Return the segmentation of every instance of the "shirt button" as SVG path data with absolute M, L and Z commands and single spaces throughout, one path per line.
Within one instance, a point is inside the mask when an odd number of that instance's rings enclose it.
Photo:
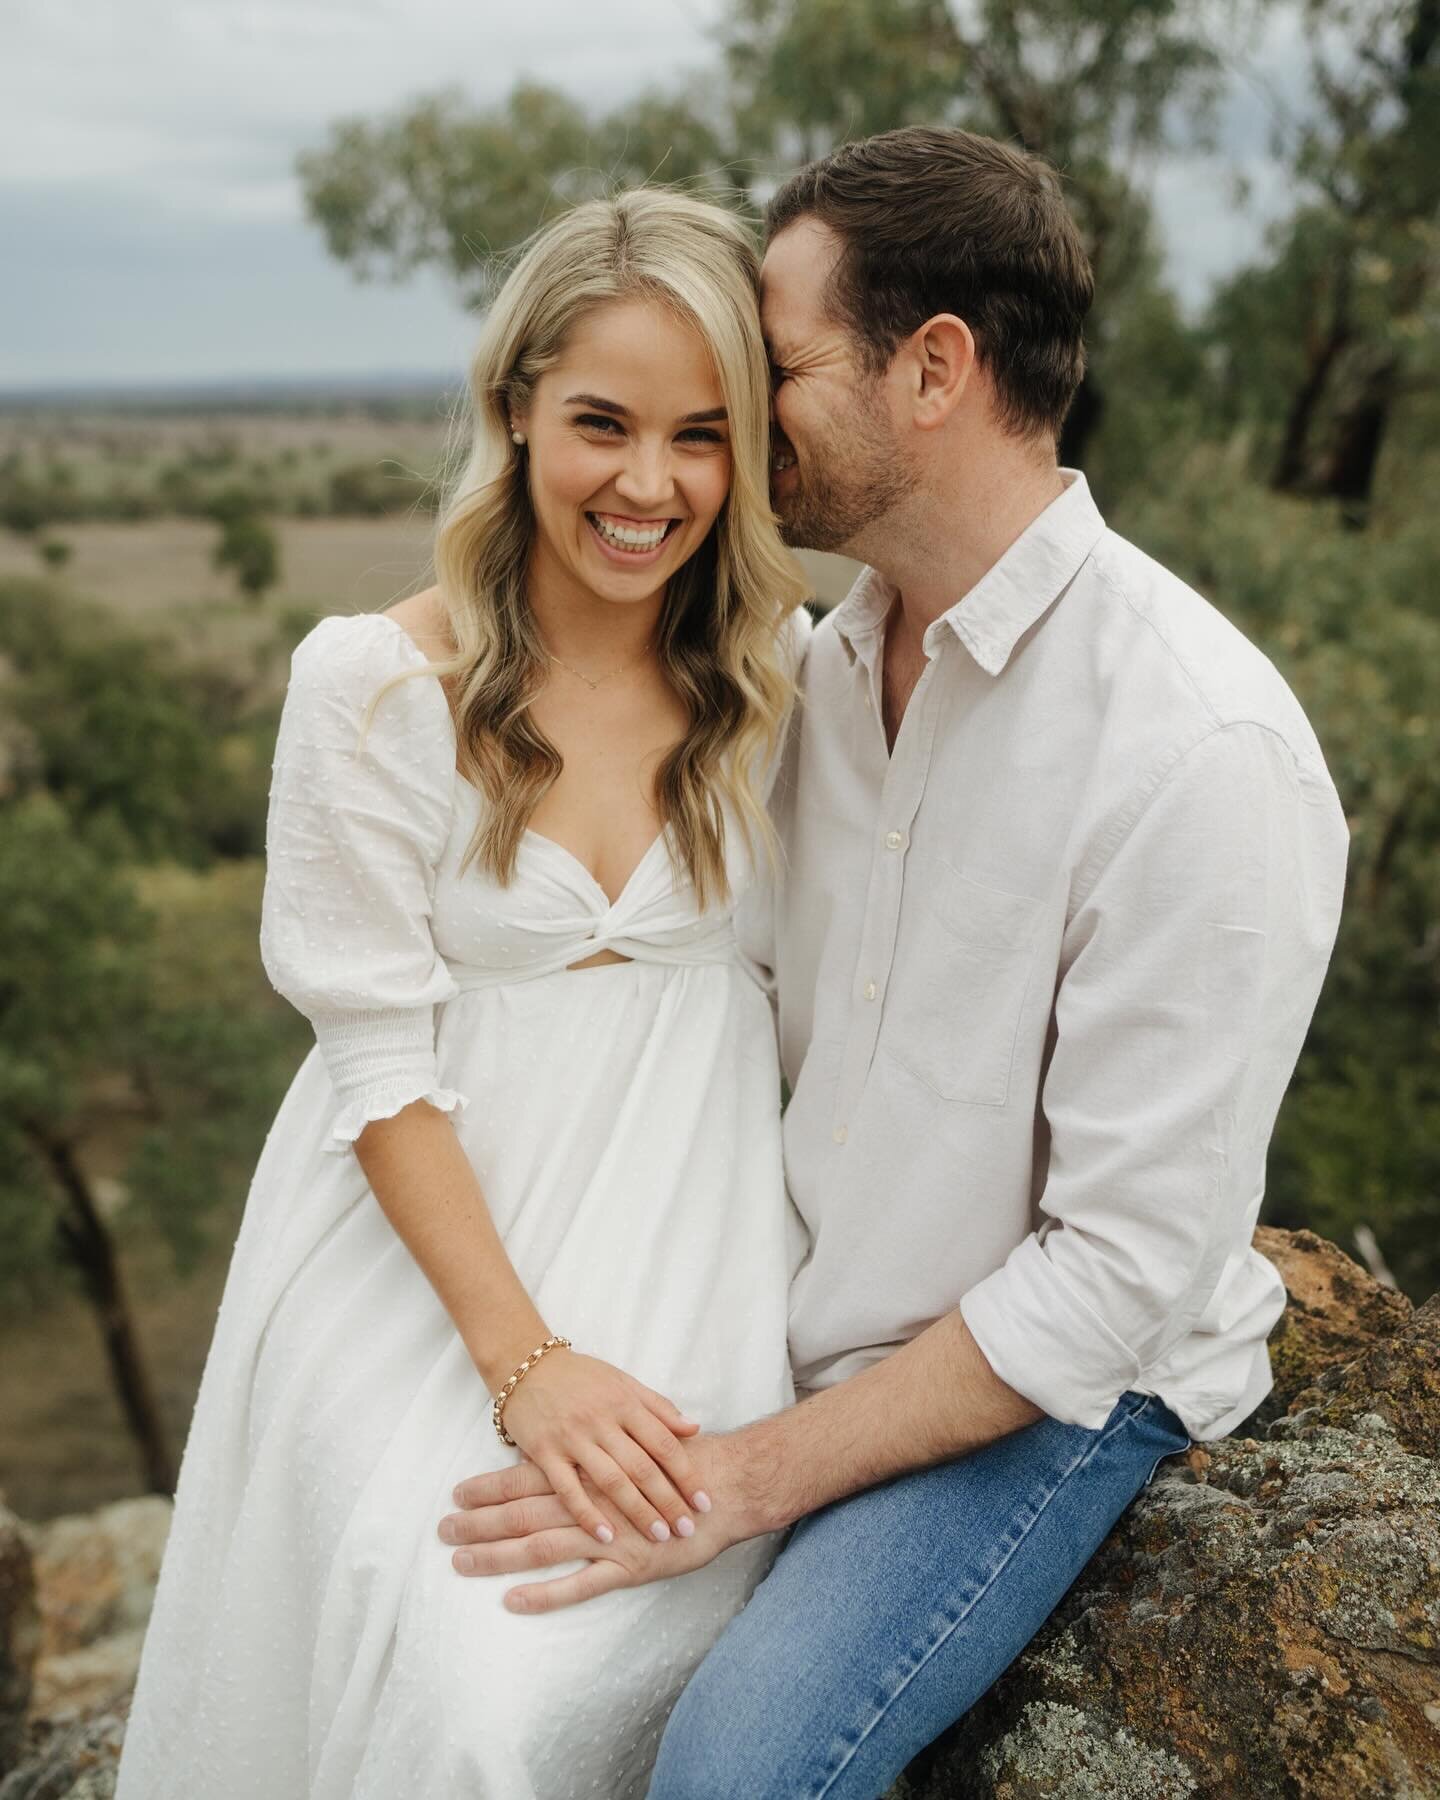
M 834 1142 L 838 1145 L 843 1145 L 847 1139 L 847 1130 L 844 1124 L 835 1126 L 833 1134 Z
M 905 842 L 904 834 L 899 831 L 893 830 L 886 835 L 885 845 L 892 850 L 899 850 Z
M 867 1001 L 874 1001 L 878 993 L 877 985 L 873 980 L 866 983 L 863 991 L 864 997 Z

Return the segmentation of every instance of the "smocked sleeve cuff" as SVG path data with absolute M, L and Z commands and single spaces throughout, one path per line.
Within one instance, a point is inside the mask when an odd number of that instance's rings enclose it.
M 467 1104 L 466 1097 L 441 1084 L 436 1062 L 434 1006 L 314 1011 L 312 1015 L 317 1041 L 340 1105 L 325 1147 L 334 1154 L 346 1154 L 368 1123 L 393 1116 L 411 1102 L 422 1099 L 447 1114 Z
M 369 1123 L 394 1116 L 409 1104 L 420 1099 L 448 1115 L 469 1105 L 468 1097 L 454 1090 L 426 1084 L 422 1078 L 381 1086 L 347 1102 L 335 1120 L 325 1148 L 329 1153 L 340 1155 L 348 1154 L 361 1133 Z
M 1034 1233 L 1013 1250 L 1004 1265 L 981 1281 L 961 1299 L 959 1310 L 976 1342 L 997 1376 L 1055 1420 L 1091 1429 L 1102 1428 L 1121 1395 L 1138 1381 L 1141 1367 L 1135 1356 L 1057 1270 Z

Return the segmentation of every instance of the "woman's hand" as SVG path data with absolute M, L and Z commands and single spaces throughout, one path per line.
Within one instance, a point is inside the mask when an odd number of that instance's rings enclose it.
M 641 1532 L 657 1543 L 695 1533 L 691 1511 L 709 1512 L 711 1503 L 699 1483 L 692 1460 L 681 1441 L 701 1429 L 667 1399 L 612 1365 L 568 1349 L 552 1350 L 525 1375 L 504 1405 L 504 1426 L 527 1457 L 542 1471 L 578 1526 L 605 1545 L 614 1542 L 614 1530 L 585 1489 L 581 1475 Z
M 584 1566 L 571 1574 L 531 1581 L 506 1591 L 503 1604 L 514 1612 L 546 1612 L 578 1603 L 620 1587 L 635 1586 L 699 1569 L 734 1544 L 761 1534 L 764 1525 L 744 1507 L 736 1437 L 701 1435 L 688 1448 L 707 1488 L 719 1497 L 703 1534 L 663 1545 L 635 1531 L 617 1510 L 615 1543 L 603 1547 L 575 1526 L 571 1512 L 536 1465 L 528 1461 L 461 1482 L 452 1495 L 457 1510 L 438 1522 L 438 1537 L 453 1548 L 452 1565 L 463 1576 L 490 1576 L 534 1572 L 576 1560 Z

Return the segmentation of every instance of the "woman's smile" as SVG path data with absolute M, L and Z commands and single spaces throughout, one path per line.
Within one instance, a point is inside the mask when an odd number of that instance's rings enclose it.
M 644 520 L 610 512 L 588 511 L 584 515 L 599 552 L 617 565 L 647 567 L 658 561 L 665 545 L 683 522 L 675 516 Z

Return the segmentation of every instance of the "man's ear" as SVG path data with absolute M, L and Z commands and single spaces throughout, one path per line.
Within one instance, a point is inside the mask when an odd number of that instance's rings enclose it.
M 911 337 L 912 383 L 911 395 L 914 425 L 921 430 L 936 430 L 950 418 L 965 392 L 976 368 L 976 348 L 972 332 L 964 321 L 952 314 L 939 314 L 931 318 Z

